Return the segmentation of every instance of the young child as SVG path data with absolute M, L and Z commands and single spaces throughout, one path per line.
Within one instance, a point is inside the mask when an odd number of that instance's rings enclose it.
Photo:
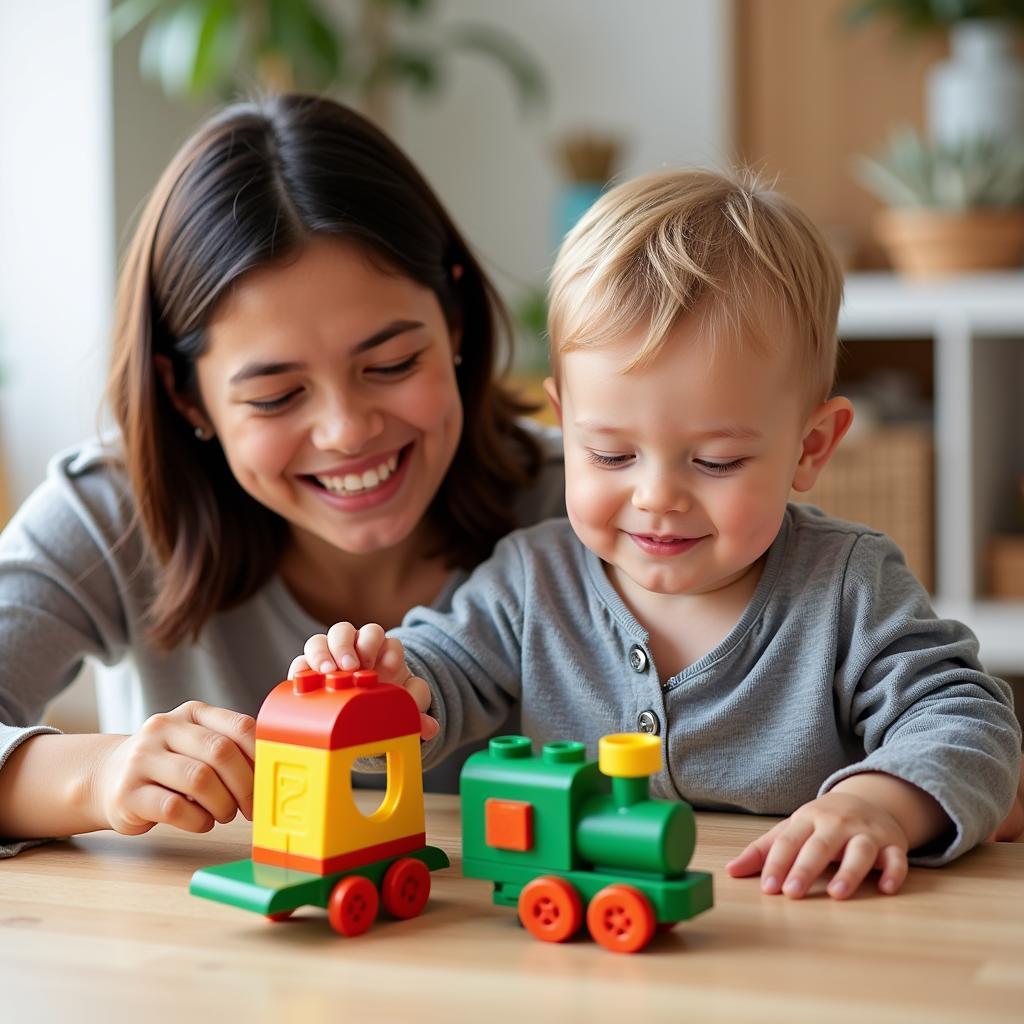
M 310 640 L 292 668 L 376 665 L 389 680 L 406 685 L 439 722 L 439 733 L 422 748 L 427 765 L 498 725 L 512 702 L 521 702 L 523 732 L 539 742 L 572 737 L 592 745 L 605 733 L 639 729 L 664 736 L 665 764 L 651 791 L 703 807 L 787 816 L 727 866 L 733 876 L 760 874 L 762 891 L 800 897 L 833 861 L 840 864 L 827 889 L 834 898 L 850 897 L 873 868 L 883 893 L 899 890 L 909 864 L 942 865 L 984 840 L 1004 817 L 1015 792 L 1022 739 L 1007 685 L 981 671 L 975 637 L 962 624 L 938 619 L 895 545 L 879 532 L 788 502 L 790 492 L 810 489 L 853 419 L 849 400 L 831 396 L 842 276 L 822 237 L 804 215 L 781 196 L 708 172 L 667 172 L 619 186 L 604 196 L 565 241 L 553 272 L 549 321 L 553 375 L 546 385 L 564 432 L 567 518 L 509 535 L 455 596 L 450 614 L 419 608 L 386 641 L 383 629 L 342 623 Z

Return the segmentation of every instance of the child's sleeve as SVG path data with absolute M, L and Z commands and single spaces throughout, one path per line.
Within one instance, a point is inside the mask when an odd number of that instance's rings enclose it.
M 819 793 L 825 793 L 843 778 L 864 771 L 880 771 L 902 779 L 927 792 L 943 807 L 952 822 L 953 830 L 926 848 L 911 853 L 914 862 L 933 866 L 948 862 L 984 840 L 1007 814 L 1016 790 L 1021 754 L 1021 733 L 1008 684 L 982 671 L 976 638 L 964 624 L 936 617 L 926 592 L 907 567 L 897 545 L 879 534 L 864 534 L 857 540 L 846 569 L 840 613 L 840 658 L 835 677 L 836 710 L 841 729 L 863 741 L 864 759 L 826 778 Z
M 440 723 L 439 734 L 422 746 L 424 768 L 436 765 L 461 745 L 490 736 L 502 723 L 521 692 L 523 616 L 525 575 L 520 543 L 515 533 L 499 542 L 490 560 L 479 566 L 455 593 L 448 613 L 424 607 L 412 609 L 399 628 L 389 633 L 402 641 L 411 671 L 427 680 L 433 695 L 430 712 Z

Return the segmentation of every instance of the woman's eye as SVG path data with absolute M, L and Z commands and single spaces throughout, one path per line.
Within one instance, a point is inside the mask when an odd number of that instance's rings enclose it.
M 274 399 L 258 400 L 249 400 L 246 404 L 260 412 L 273 412 L 284 408 L 294 397 L 300 393 L 301 389 L 296 388 L 286 394 Z
M 610 455 L 588 450 L 587 455 L 587 460 L 596 465 L 607 467 L 615 467 L 623 465 L 633 457 L 627 454 L 617 455 Z
M 419 362 L 422 353 L 418 352 L 400 362 L 388 365 L 370 367 L 367 372 L 386 377 L 395 377 L 403 375 L 413 369 Z
M 747 462 L 747 458 L 742 458 L 724 462 L 718 462 L 701 459 L 695 459 L 694 462 L 703 469 L 715 474 L 723 474 L 740 469 Z

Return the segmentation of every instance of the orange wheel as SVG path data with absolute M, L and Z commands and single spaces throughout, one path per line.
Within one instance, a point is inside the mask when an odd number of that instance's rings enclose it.
M 399 858 L 387 870 L 381 883 L 381 898 L 385 908 L 392 916 L 403 919 L 413 918 L 421 913 L 428 899 L 431 886 L 430 872 L 423 862 L 415 858 Z
M 592 937 L 605 948 L 612 951 L 630 953 L 643 949 L 649 942 L 656 928 L 656 917 L 650 902 L 644 894 L 632 886 L 621 884 L 613 884 L 599 891 L 587 908 L 587 924 Z
M 376 918 L 379 905 L 379 894 L 372 882 L 360 875 L 353 875 L 340 880 L 332 891 L 328 903 L 328 915 L 331 926 L 340 934 L 350 937 L 356 936 L 368 930 Z
M 294 911 L 292 910 L 286 910 L 278 912 L 272 913 L 265 915 L 266 919 L 272 922 L 280 922 L 289 919 L 292 915 Z
M 523 925 L 534 937 L 546 942 L 562 942 L 571 937 L 581 926 L 583 918 L 582 900 L 574 886 L 562 878 L 551 876 L 541 876 L 531 881 L 523 888 L 518 901 L 518 914 Z

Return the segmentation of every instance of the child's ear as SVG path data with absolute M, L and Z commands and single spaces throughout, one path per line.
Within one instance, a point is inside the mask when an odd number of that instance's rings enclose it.
M 544 380 L 543 385 L 544 390 L 550 402 L 560 427 L 562 423 L 562 412 L 557 385 L 553 377 L 549 377 Z
M 185 399 L 177 389 L 175 384 L 173 368 L 171 360 L 167 355 L 159 354 L 154 354 L 153 358 L 157 372 L 166 394 L 177 411 L 194 429 L 201 430 L 205 433 L 212 434 L 212 428 L 207 418 L 199 408 Z
M 811 489 L 839 443 L 850 427 L 853 417 L 853 404 L 845 397 L 837 396 L 818 406 L 808 419 L 804 429 L 802 452 L 794 476 L 792 486 L 795 491 L 803 492 Z

